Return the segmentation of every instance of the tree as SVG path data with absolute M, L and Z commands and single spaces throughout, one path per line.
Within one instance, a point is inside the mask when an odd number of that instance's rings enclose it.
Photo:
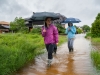
M 83 31 L 88 32 L 90 31 L 90 27 L 87 25 L 83 25 L 82 28 Z
M 78 28 L 77 31 L 78 34 L 81 34 L 82 33 L 82 29 Z
M 17 27 L 14 22 L 10 22 L 10 30 L 12 30 L 12 32 L 13 32 L 17 31 Z
M 96 18 L 96 20 L 100 20 L 100 14 L 99 12 Z
M 77 30 L 79 27 L 75 25 L 74 26 Z
M 78 34 L 78 29 L 79 27 L 75 25 L 74 26 L 76 29 L 76 34 Z
M 25 26 L 25 22 L 23 18 L 22 20 L 22 17 L 18 17 L 20 18 L 16 17 L 13 22 L 10 22 L 10 30 L 12 30 L 14 32 L 20 32 L 18 31 L 24 32 L 22 31 L 27 32 L 28 30 L 29 29 Z
M 100 37 L 100 14 L 99 12 L 95 20 L 92 24 L 91 33 L 92 33 L 92 37 Z
M 65 30 L 66 30 L 64 27 L 63 28 L 61 24 L 58 24 L 57 27 L 59 33 L 61 34 L 65 34 Z

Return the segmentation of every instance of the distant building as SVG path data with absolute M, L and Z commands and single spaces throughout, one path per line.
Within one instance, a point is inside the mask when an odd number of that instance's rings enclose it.
M 0 22 L 0 33 L 4 33 L 9 32 L 10 24 L 9 22 L 1 21 Z

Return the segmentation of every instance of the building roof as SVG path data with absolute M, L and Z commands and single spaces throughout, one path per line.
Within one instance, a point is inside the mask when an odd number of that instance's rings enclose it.
M 9 22 L 1 21 L 0 20 L 0 24 L 3 25 L 10 25 L 10 23 Z

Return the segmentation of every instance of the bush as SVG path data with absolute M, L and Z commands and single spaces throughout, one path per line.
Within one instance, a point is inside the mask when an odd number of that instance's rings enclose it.
M 90 27 L 88 25 L 84 25 L 83 24 L 82 29 L 84 32 L 89 32 L 90 31 Z
M 18 32 L 24 30 L 25 33 L 25 29 L 27 31 L 26 25 L 25 24 L 25 20 L 21 18 L 23 17 L 21 17 L 17 18 L 19 17 L 17 17 L 13 20 L 15 21 L 10 22 L 10 30 L 12 30 L 14 32 Z
M 29 31 L 28 27 L 24 27 L 18 31 L 21 33 L 29 33 Z
M 97 16 L 95 21 L 94 22 L 93 24 L 92 22 L 91 34 L 92 32 L 92 37 L 100 37 L 100 12 Z
M 82 31 L 79 27 L 77 30 L 78 35 L 79 34 L 83 33 L 82 32 Z
M 58 30 L 59 34 L 65 34 L 65 31 L 66 29 L 60 25 L 57 25 Z
M 33 28 L 31 32 L 29 32 L 34 34 L 35 33 L 39 33 L 40 35 L 41 31 L 41 28 Z
M 85 38 L 91 37 L 91 32 L 87 32 Z

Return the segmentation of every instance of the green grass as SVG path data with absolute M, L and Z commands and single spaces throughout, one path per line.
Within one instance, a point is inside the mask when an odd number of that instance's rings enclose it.
M 100 70 L 100 52 L 98 51 L 92 51 L 91 53 L 91 57 L 93 61 L 94 66 L 96 66 L 96 68 Z
M 96 43 L 100 43 L 100 38 L 92 38 L 92 40 L 91 38 L 92 42 Z
M 96 67 L 96 68 L 100 70 L 100 51 L 98 50 L 94 51 L 91 52 L 91 57 L 93 61 L 93 63 Z M 98 46 L 100 46 L 100 38 L 91 38 L 91 41 L 93 45 L 99 49 Z
M 91 37 L 91 32 L 87 32 L 85 38 L 87 38 Z
M 28 62 L 26 61 L 29 61 L 33 59 L 34 56 L 35 58 L 36 53 L 35 53 L 37 49 L 38 49 L 42 50 L 40 49 L 44 48 L 43 40 L 41 36 L 34 34 L 36 35 L 24 34 L 1 34 L 0 37 L 0 75 L 6 75 L 11 73 L 12 72 L 17 70 L 21 67 L 26 63 Z
M 67 41 L 67 39 L 66 35 L 59 35 L 59 44 L 57 45 L 61 45 L 63 43 Z
M 35 35 L 31 34 L 24 34 L 19 33 L 15 34 L 0 34 L 0 75 L 11 75 L 12 72 L 14 72 L 25 65 L 27 63 L 33 59 L 36 55 L 44 52 L 43 48 L 45 48 L 45 47 L 44 43 L 43 38 L 42 36 L 38 34 L 33 34 Z M 60 38 L 59 42 L 59 46 L 60 45 L 66 41 L 66 36 L 61 36 L 60 34 L 59 40 Z

